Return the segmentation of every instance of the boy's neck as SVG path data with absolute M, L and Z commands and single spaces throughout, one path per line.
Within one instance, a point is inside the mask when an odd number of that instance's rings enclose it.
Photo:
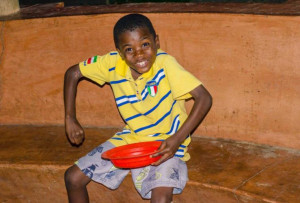
M 138 77 L 142 75 L 142 74 L 138 72 L 134 69 L 130 67 L 131 74 L 134 80 L 136 80 Z

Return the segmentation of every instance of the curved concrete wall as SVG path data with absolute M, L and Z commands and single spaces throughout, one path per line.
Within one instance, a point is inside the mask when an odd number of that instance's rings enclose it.
M 300 149 L 300 71 L 298 67 L 300 63 L 300 17 L 284 16 L 273 16 L 187 13 L 169 14 L 153 14 L 146 14 L 152 21 L 160 37 L 162 49 L 175 56 L 180 63 L 202 81 L 213 96 L 214 102 L 212 109 L 203 123 L 195 132 L 195 136 L 207 136 L 246 141 Z M 64 111 L 63 106 L 63 75 L 68 67 L 95 54 L 103 54 L 114 49 L 112 34 L 113 24 L 124 14 L 107 14 L 103 15 L 60 17 L 39 19 L 8 21 L 1 23 L 0 93 L 0 124 L 27 124 L 50 125 L 63 124 Z M 77 100 L 77 115 L 83 125 L 93 126 L 122 127 L 123 123 L 116 108 L 111 91 L 109 86 L 99 87 L 86 81 L 80 82 Z M 191 108 L 191 102 L 187 102 L 187 108 Z

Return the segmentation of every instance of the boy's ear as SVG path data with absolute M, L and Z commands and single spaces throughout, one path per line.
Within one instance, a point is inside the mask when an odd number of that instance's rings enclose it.
M 157 49 L 161 48 L 160 47 L 160 43 L 158 34 L 157 36 L 156 34 L 155 41 Z

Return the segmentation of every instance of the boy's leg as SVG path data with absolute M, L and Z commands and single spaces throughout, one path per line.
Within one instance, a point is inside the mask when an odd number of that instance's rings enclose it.
M 87 176 L 79 169 L 77 165 L 73 165 L 73 166 L 67 169 L 65 173 L 65 183 L 68 195 L 69 202 L 78 202 L 82 203 L 85 202 L 89 202 L 88 194 L 86 186 L 92 180 Z
M 152 188 L 151 199 L 151 203 L 171 203 L 173 198 L 173 187 L 158 187 L 153 189 Z
M 114 189 L 118 188 L 120 184 L 128 173 L 130 171 L 116 168 L 109 160 L 105 160 L 101 158 L 102 153 L 115 147 L 109 142 L 105 142 L 100 145 L 94 149 L 85 156 L 80 158 L 76 163 L 65 172 L 65 182 L 68 194 L 69 202 L 88 202 L 88 195 L 86 185 L 92 180 L 98 183 L 100 183 L 109 188 Z
M 151 202 L 171 202 L 172 200 L 173 194 L 180 194 L 184 188 L 186 183 L 188 179 L 187 174 L 187 167 L 185 162 L 181 160 L 177 157 L 172 157 L 174 158 L 169 159 L 158 166 L 147 166 L 143 168 L 132 169 L 131 172 L 134 183 L 137 190 L 144 199 L 151 199 Z

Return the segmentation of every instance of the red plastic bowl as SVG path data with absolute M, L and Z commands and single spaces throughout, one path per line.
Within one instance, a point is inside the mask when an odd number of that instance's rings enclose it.
M 146 166 L 160 159 L 162 157 L 160 156 L 151 158 L 150 155 L 154 154 L 157 150 L 161 144 L 161 141 L 153 141 L 149 142 L 143 142 L 131 144 L 126 145 L 114 148 L 105 152 L 102 154 L 102 158 L 111 160 L 111 161 L 114 165 L 115 166 L 119 168 L 137 168 Z

